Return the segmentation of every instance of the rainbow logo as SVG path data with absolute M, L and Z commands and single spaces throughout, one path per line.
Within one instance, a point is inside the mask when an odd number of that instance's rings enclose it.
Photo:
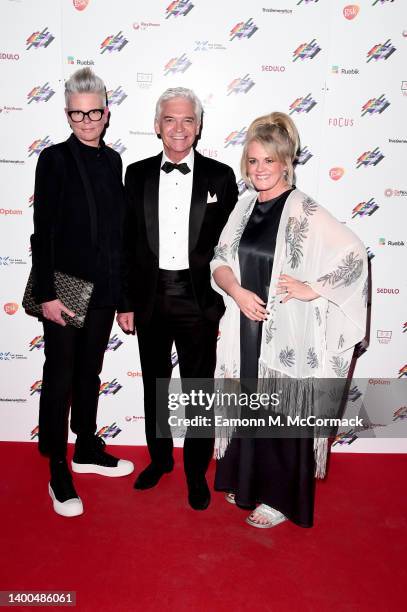
M 31 441 L 38 439 L 39 433 L 39 427 L 38 425 L 31 431 L 30 436 Z
M 313 99 L 311 94 L 306 95 L 308 96 L 298 98 L 290 105 L 289 110 L 289 114 L 298 113 L 303 113 L 301 112 L 307 113 L 311 110 L 316 106 L 317 102 Z
M 101 55 L 107 51 L 110 53 L 114 51 L 120 52 L 129 41 L 123 36 L 122 31 L 119 31 L 116 35 L 112 35 L 107 37 L 101 44 Z
M 321 49 L 315 39 L 313 39 L 308 43 L 304 43 L 299 46 L 293 53 L 293 62 L 299 59 L 303 60 L 308 59 L 313 59 L 321 50 Z
M 106 350 L 106 351 L 113 350 L 111 351 L 116 351 L 123 343 L 123 341 L 116 335 L 118 334 L 114 334 L 109 340 Z
M 29 344 L 29 350 L 33 352 L 34 348 L 39 350 L 44 348 L 44 337 L 42 336 L 36 336 Z
M 369 100 L 363 105 L 362 110 L 362 116 L 369 114 L 373 114 L 377 113 L 381 114 L 384 110 L 390 106 L 390 102 L 385 98 L 384 94 L 383 94 L 377 98 L 373 98 Z
M 40 102 L 42 101 L 47 102 L 55 93 L 55 91 L 51 89 L 48 82 L 42 86 L 38 86 L 31 90 L 27 95 L 29 105 L 32 102 Z
M 379 209 L 379 207 L 375 202 L 374 198 L 370 198 L 367 202 L 361 202 L 353 209 L 352 214 L 353 219 L 358 216 L 362 217 L 366 215 L 371 216 L 375 211 Z
M 354 430 L 352 428 L 351 430 L 337 434 L 332 445 L 332 446 L 341 445 L 349 445 L 353 443 L 358 437 Z
M 407 377 L 407 364 L 406 364 L 399 370 L 398 374 L 398 378 Z
M 36 140 L 30 145 L 28 149 L 29 153 L 28 156 L 30 157 L 35 154 L 38 155 L 40 154 L 42 150 L 53 144 L 48 135 L 45 138 Z
M 114 395 L 118 393 L 122 387 L 123 386 L 118 383 L 117 379 L 113 379 L 113 380 L 109 382 L 105 382 L 100 385 L 99 396 L 104 395 Z
M 375 166 L 384 159 L 384 155 L 383 155 L 378 147 L 377 147 L 371 151 L 364 152 L 357 160 L 356 165 L 357 169 L 362 166 Z
M 297 164 L 300 165 L 305 165 L 313 156 L 307 146 L 304 146 L 300 151 L 297 160 Z
M 246 137 L 247 131 L 246 127 L 245 127 L 240 130 L 231 132 L 226 138 L 225 141 L 225 148 L 229 146 L 243 145 Z
M 384 43 L 379 43 L 375 45 L 368 51 L 367 56 L 367 63 L 373 59 L 377 61 L 381 59 L 387 60 L 397 49 L 392 45 L 390 38 Z
M 242 93 L 246 93 L 256 84 L 250 77 L 248 73 L 244 77 L 235 79 L 229 84 L 227 89 L 228 93 L 227 94 L 228 96 L 233 93 L 237 94 Z
M 121 141 L 121 139 L 117 139 L 114 143 L 109 143 L 108 146 L 113 149 L 121 155 L 127 150 L 127 149 Z
M 239 197 L 243 195 L 248 189 L 248 188 L 244 180 L 242 179 L 240 179 L 237 183 Z
M 112 438 L 114 438 L 121 433 L 122 430 L 117 426 L 116 422 L 115 422 L 111 424 L 112 425 L 102 427 L 97 433 L 97 437 L 98 436 L 103 439 Z
M 358 400 L 362 395 L 357 385 L 354 385 L 354 386 L 350 388 L 348 395 L 348 401 L 354 402 Z
M 241 22 L 235 25 L 230 32 L 230 39 L 231 41 L 236 38 L 241 39 L 245 38 L 249 38 L 259 29 L 254 23 L 252 17 L 245 22 Z
M 110 90 L 106 92 L 107 97 L 107 101 L 109 106 L 114 104 L 119 105 L 128 97 L 127 95 L 124 91 L 121 86 L 118 86 L 114 91 Z
M 35 394 L 36 393 L 40 394 L 41 393 L 42 385 L 42 380 L 37 380 L 39 381 L 34 382 L 32 386 L 30 388 L 30 394 L 31 396 Z
M 393 421 L 403 420 L 407 420 L 407 406 L 402 406 L 394 412 L 393 417 Z
M 185 16 L 195 7 L 190 0 L 174 0 L 166 9 L 166 19 L 172 16 L 176 17 L 181 16 Z
M 169 74 L 174 74 L 179 72 L 183 73 L 193 64 L 184 53 L 181 56 L 177 58 L 172 58 L 165 66 L 164 71 L 165 77 Z
M 30 50 L 32 47 L 37 48 L 43 47 L 45 48 L 49 46 L 52 42 L 54 40 L 54 36 L 49 32 L 47 27 L 40 32 L 34 32 L 27 38 L 26 42 L 27 46 L 27 50 Z

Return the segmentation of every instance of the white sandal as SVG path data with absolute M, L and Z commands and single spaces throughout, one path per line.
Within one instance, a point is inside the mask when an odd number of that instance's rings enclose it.
M 257 528 L 270 528 L 275 526 L 288 519 L 283 514 L 275 509 L 265 504 L 261 504 L 246 518 L 246 522 L 250 525 Z M 253 520 L 253 516 L 257 514 L 267 519 L 267 523 L 259 523 Z
M 229 493 L 225 494 L 225 500 L 231 504 L 236 504 L 235 498 L 235 494 L 233 493 Z

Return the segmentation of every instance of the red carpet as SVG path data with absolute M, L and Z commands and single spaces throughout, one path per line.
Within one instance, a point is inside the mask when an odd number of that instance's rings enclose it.
M 269 530 L 256 530 L 243 523 L 247 513 L 225 502 L 221 493 L 214 493 L 211 507 L 206 512 L 195 512 L 187 506 L 180 451 L 176 452 L 176 467 L 173 473 L 164 477 L 157 488 L 143 492 L 132 490 L 134 475 L 120 479 L 110 479 L 88 475 L 76 475 L 75 482 L 85 507 L 85 515 L 72 519 L 65 519 L 53 513 L 47 491 L 48 463 L 38 455 L 36 445 L 29 443 L 0 443 L 0 458 L 3 471 L 1 486 L 1 533 L 0 590 L 72 590 L 77 592 L 77 611 L 157 611 L 162 609 L 177 612 L 202 610 L 227 611 L 267 610 L 274 611 L 397 611 L 406 609 L 405 585 L 407 578 L 406 558 L 407 524 L 405 482 L 407 455 L 333 455 L 328 479 L 317 487 L 315 527 L 307 530 L 285 523 Z M 125 458 L 135 460 L 137 472 L 148 462 L 145 448 L 113 447 Z M 213 481 L 213 465 L 209 476 Z

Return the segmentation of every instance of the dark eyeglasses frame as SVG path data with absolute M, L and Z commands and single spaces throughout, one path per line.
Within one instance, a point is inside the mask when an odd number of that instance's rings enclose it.
M 84 121 L 86 115 L 90 121 L 95 122 L 99 121 L 103 118 L 104 109 L 97 108 L 99 109 L 92 109 L 86 112 L 78 110 L 73 110 L 67 111 L 67 113 L 71 120 L 75 123 L 79 123 L 83 121 Z M 101 115 L 99 119 L 93 119 L 90 117 L 90 113 L 96 112 L 94 111 L 97 111 L 101 113 Z M 73 113 L 81 113 L 82 117 L 79 121 L 72 118 Z

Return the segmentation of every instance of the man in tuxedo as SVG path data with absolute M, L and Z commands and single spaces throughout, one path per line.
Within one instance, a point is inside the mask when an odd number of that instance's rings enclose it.
M 178 355 L 181 379 L 201 378 L 212 379 L 215 367 L 218 324 L 224 310 L 223 300 L 211 287 L 210 262 L 221 232 L 237 200 L 238 192 L 233 170 L 225 164 L 203 156 L 193 149 L 201 128 L 202 105 L 192 90 L 179 87 L 166 90 L 156 103 L 155 130 L 163 145 L 163 152 L 130 165 L 127 169 L 125 183 L 128 199 L 128 215 L 126 223 L 126 260 L 123 298 L 117 319 L 120 326 L 126 332 L 137 330 L 144 387 L 145 419 L 146 436 L 151 462 L 139 475 L 134 485 L 136 489 L 147 489 L 156 485 L 164 474 L 173 470 L 173 443 L 168 425 L 167 387 L 160 398 L 156 397 L 156 378 L 171 379 L 171 350 L 174 341 Z M 213 437 L 199 438 L 187 435 L 184 444 L 184 468 L 187 480 L 189 504 L 196 510 L 206 510 L 211 500 L 205 476 L 213 451 Z M 156 434 L 157 421 L 163 435 Z

